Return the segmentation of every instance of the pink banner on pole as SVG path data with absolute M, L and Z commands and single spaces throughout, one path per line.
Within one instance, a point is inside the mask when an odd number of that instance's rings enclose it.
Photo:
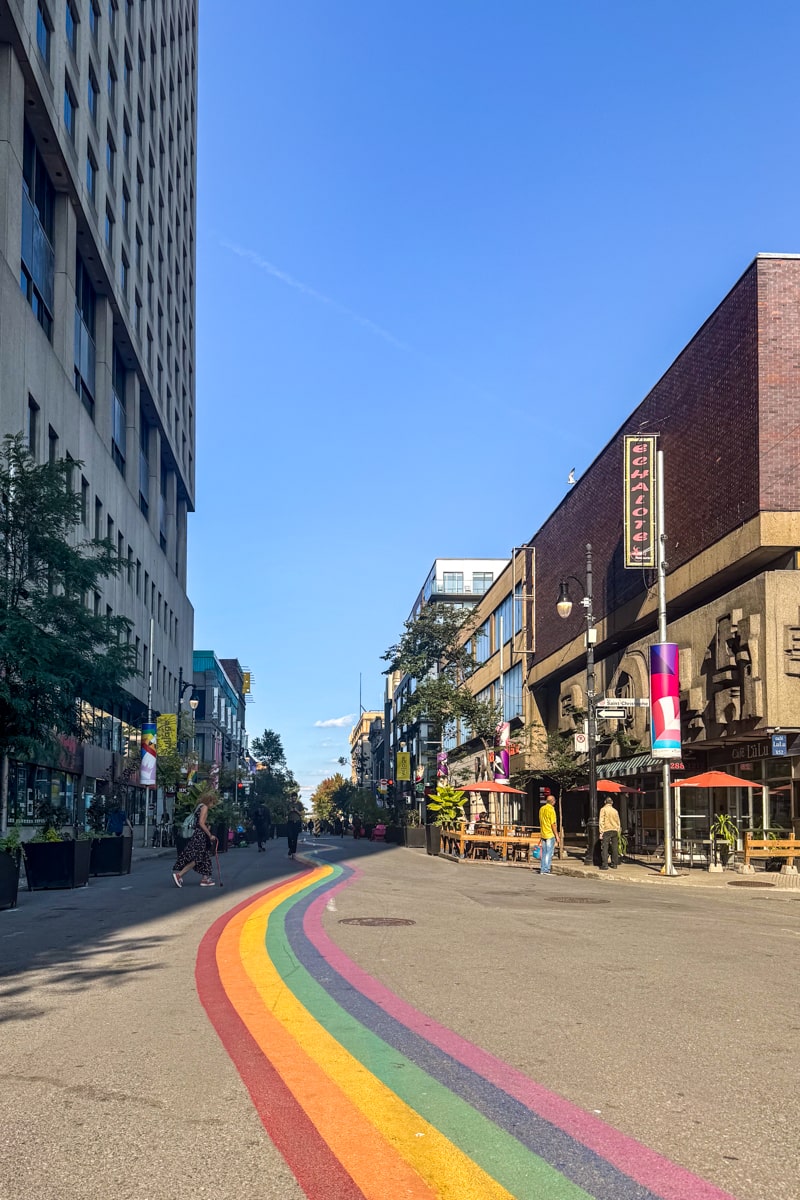
M 654 758 L 677 759 L 681 757 L 681 742 L 679 686 L 679 646 L 674 643 L 661 643 L 650 646 L 650 691 L 651 751 Z

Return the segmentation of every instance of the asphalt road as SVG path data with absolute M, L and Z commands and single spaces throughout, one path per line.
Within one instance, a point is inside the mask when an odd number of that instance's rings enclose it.
M 323 929 L 346 955 L 403 1001 L 619 1130 L 742 1200 L 797 1200 L 800 1114 L 793 1047 L 799 1026 L 796 997 L 800 894 L 654 888 L 558 877 L 543 880 L 522 869 L 448 864 L 405 849 L 333 840 L 319 857 L 351 861 L 361 869 L 323 913 Z M 281 843 L 271 842 L 266 854 L 235 850 L 222 858 L 225 889 L 173 888 L 167 858 L 137 864 L 130 878 L 97 880 L 81 892 L 22 893 L 17 912 L 0 912 L 0 1196 L 5 1200 L 64 1200 L 115 1197 L 125 1200 L 200 1197 L 294 1200 L 305 1194 L 268 1137 L 238 1073 L 198 1000 L 194 973 L 199 941 L 217 918 L 271 882 L 298 876 Z M 416 924 L 374 927 L 341 922 L 363 917 L 402 917 Z

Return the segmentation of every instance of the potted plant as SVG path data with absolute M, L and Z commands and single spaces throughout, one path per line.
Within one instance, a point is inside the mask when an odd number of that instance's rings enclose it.
M 20 836 L 18 828 L 15 826 L 10 829 L 5 837 L 0 838 L 0 907 L 16 908 L 17 901 L 21 856 Z
M 24 843 L 23 852 L 28 890 L 37 890 L 84 887 L 88 884 L 92 839 L 90 834 L 80 833 L 75 836 L 61 831 L 68 815 L 66 810 L 46 802 L 38 807 L 38 817 L 42 826 L 32 839 Z
M 719 853 L 720 860 L 723 867 L 727 866 L 731 851 L 735 846 L 740 834 L 737 826 L 730 815 L 725 813 L 715 814 L 711 824 L 710 835 L 714 843 L 715 851 Z
M 442 827 L 451 825 L 462 819 L 465 801 L 463 792 L 447 784 L 439 783 L 435 792 L 427 798 L 427 813 L 433 813 L 433 823 L 426 825 L 426 847 L 429 854 L 438 856 L 441 846 L 441 831 Z
M 131 870 L 133 838 L 124 834 L 124 812 L 113 800 L 98 799 L 90 806 L 88 814 L 89 831 L 92 837 L 90 859 L 90 872 L 91 876 L 129 874 Z M 115 824 L 122 826 L 121 832 L 111 827 Z
M 414 812 L 409 814 L 401 831 L 402 834 L 401 843 L 411 848 L 426 848 L 426 829 L 422 824 L 421 820 L 418 813 Z

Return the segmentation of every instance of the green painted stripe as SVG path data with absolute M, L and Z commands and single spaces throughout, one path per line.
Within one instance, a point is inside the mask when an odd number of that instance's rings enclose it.
M 591 1200 L 589 1193 L 567 1179 L 513 1137 L 379 1038 L 333 1000 L 291 953 L 285 928 L 287 912 L 311 891 L 330 884 L 341 872 L 337 871 L 336 876 L 328 877 L 287 898 L 270 917 L 266 937 L 266 950 L 286 986 L 329 1034 L 392 1092 L 433 1126 L 498 1183 L 520 1200 Z

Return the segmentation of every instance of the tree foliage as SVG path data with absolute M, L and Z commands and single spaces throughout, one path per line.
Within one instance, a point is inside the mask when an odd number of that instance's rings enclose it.
M 405 703 L 401 718 L 410 723 L 424 717 L 440 731 L 450 722 L 462 718 L 469 720 L 469 714 L 476 702 L 469 690 L 461 686 L 475 670 L 474 656 L 464 637 L 474 622 L 474 614 L 468 610 L 458 610 L 446 605 L 426 604 L 417 616 L 406 621 L 399 642 L 389 647 L 382 657 L 389 665 L 384 673 L 399 671 L 417 681 L 415 690 Z
M 95 612 L 94 598 L 103 580 L 118 573 L 124 566 L 110 540 L 80 540 L 81 498 L 73 489 L 73 474 L 82 464 L 63 459 L 39 465 L 26 448 L 21 435 L 5 437 L 0 450 L 0 754 L 4 757 L 33 757 L 61 734 L 81 735 L 77 697 L 108 707 L 123 700 L 122 682 L 136 671 L 135 650 L 128 640 L 131 623 L 126 617 Z M 6 774 L 3 770 L 1 829 L 6 827 L 7 799 Z
M 256 761 L 265 765 L 270 769 L 286 767 L 286 758 L 280 735 L 271 729 L 265 729 L 261 735 L 253 738 L 250 748 L 252 756 Z

